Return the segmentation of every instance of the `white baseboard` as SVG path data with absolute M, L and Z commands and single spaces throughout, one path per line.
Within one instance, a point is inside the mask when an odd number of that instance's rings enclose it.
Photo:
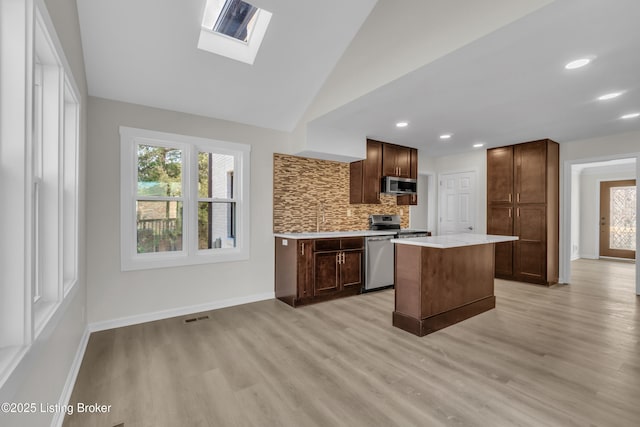
M 580 254 L 580 258 L 585 259 L 599 259 L 599 256 L 596 254 Z
M 119 318 L 111 320 L 90 323 L 88 327 L 90 332 L 94 332 L 122 327 L 180 316 L 223 308 L 250 303 L 276 298 L 274 292 L 268 292 L 266 293 L 256 294 L 243 297 L 234 298 L 190 306 L 141 314 Z
M 69 404 L 70 398 L 79 372 L 87 346 L 90 334 L 88 327 L 87 327 L 84 332 L 78 347 L 77 351 L 70 369 L 59 400 L 60 407 L 63 407 Z M 65 411 L 56 411 L 52 420 L 51 427 L 62 427 L 66 413 Z

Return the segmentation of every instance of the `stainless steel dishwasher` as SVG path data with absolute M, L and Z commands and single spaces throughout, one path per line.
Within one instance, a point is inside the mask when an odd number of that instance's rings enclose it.
M 389 286 L 394 285 L 394 245 L 390 240 L 396 237 L 394 235 L 386 235 L 382 236 L 366 237 L 366 277 L 364 289 L 366 291 Z

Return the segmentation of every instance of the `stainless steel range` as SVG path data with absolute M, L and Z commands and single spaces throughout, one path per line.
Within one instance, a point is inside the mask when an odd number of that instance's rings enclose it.
M 364 290 L 367 291 L 393 286 L 394 282 L 394 245 L 389 241 L 394 238 L 423 237 L 430 235 L 429 231 L 423 230 L 417 230 L 401 229 L 401 221 L 399 215 L 370 215 L 369 220 L 369 229 L 373 230 L 394 232 L 395 233 L 383 236 L 372 236 L 366 238 L 366 277 Z

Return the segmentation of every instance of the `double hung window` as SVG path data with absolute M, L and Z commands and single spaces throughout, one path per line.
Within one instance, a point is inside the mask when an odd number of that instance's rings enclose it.
M 130 270 L 248 259 L 249 243 L 249 174 L 250 146 L 242 144 L 122 127 L 121 132 L 122 171 L 121 202 L 121 227 L 122 233 L 121 260 L 122 270 Z

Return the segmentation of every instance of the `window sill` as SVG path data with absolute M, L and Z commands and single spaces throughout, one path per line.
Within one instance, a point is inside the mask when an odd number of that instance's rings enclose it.
M 183 253 L 178 255 L 168 254 L 164 254 L 152 255 L 148 257 L 137 257 L 133 259 L 123 259 L 121 265 L 121 271 L 129 271 L 151 269 L 175 267 L 205 264 L 228 262 L 244 261 L 249 260 L 249 253 L 248 249 L 243 250 L 235 249 L 217 249 L 215 253 L 208 251 L 189 256 Z
M 12 346 L 8 347 L 0 348 L 0 389 L 2 388 L 9 377 L 19 363 L 22 358 L 27 350 L 27 346 Z

